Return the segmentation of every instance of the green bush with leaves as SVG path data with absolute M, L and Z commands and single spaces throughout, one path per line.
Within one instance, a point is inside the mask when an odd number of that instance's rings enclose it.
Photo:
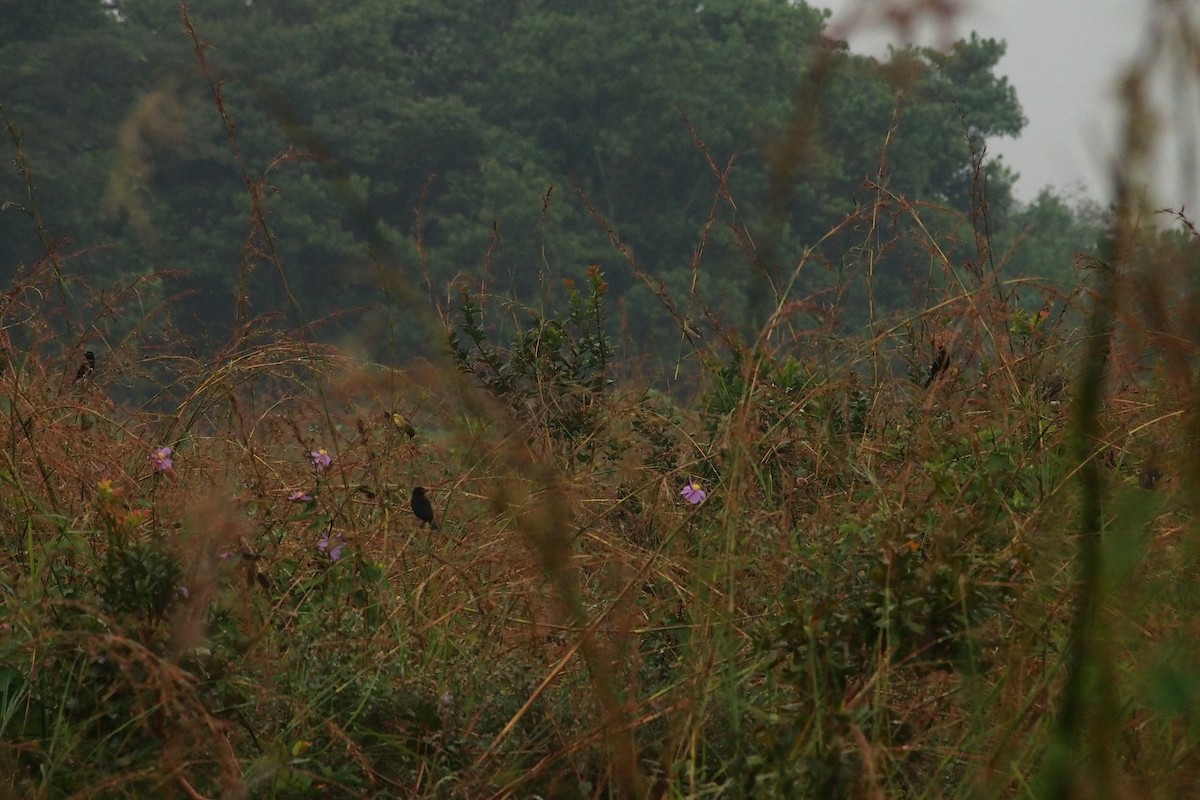
M 567 281 L 569 307 L 565 317 L 545 316 L 532 310 L 528 321 L 515 320 L 510 345 L 504 348 L 490 342 L 477 301 L 464 289 L 460 308 L 461 320 L 448 336 L 451 352 L 458 369 L 475 377 L 490 394 L 505 403 L 519 418 L 531 414 L 571 456 L 585 462 L 612 445 L 601 436 L 614 365 L 603 300 L 608 288 L 598 267 L 591 267 L 587 274 L 586 293 Z

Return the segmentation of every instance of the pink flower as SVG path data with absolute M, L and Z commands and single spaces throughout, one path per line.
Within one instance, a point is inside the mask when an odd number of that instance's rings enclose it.
M 162 472 L 170 471 L 173 466 L 173 449 L 167 446 L 154 449 L 149 457 L 157 471 Z
M 317 471 L 322 471 L 329 467 L 332 462 L 332 458 L 328 453 L 326 449 L 323 448 L 315 451 L 310 451 L 309 456 L 311 462 Z
M 312 495 L 302 490 L 298 490 L 291 493 L 287 498 L 289 502 L 301 502 L 305 503 L 309 502 L 313 499 Z
M 696 505 L 704 502 L 708 494 L 701 488 L 699 483 L 692 481 L 685 485 L 680 492 L 681 495 L 689 504 Z

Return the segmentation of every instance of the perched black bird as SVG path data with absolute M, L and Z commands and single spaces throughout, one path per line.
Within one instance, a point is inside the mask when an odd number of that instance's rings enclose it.
M 94 353 L 89 350 L 84 353 L 84 360 L 80 365 L 76 373 L 74 381 L 78 381 L 93 372 L 95 368 L 96 361 Z
M 412 489 L 411 507 L 414 514 L 423 524 L 428 523 L 434 530 L 438 529 L 438 525 L 434 520 L 434 509 L 424 487 L 419 486 Z
M 949 366 L 950 361 L 947 353 L 944 347 L 939 345 L 933 360 L 931 364 L 929 377 L 924 384 L 924 388 L 929 388 L 932 384 Z
M 1040 383 L 1039 394 L 1042 401 L 1046 403 L 1058 403 L 1066 386 L 1066 379 L 1062 374 L 1054 373 L 1046 378 Z
M 1148 462 L 1143 467 L 1139 473 L 1139 484 L 1142 489 L 1149 490 L 1155 489 L 1163 476 L 1163 470 L 1153 462 Z

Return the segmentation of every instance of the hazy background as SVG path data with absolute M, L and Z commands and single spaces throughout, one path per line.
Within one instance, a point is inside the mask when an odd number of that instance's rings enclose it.
M 982 0 L 961 4 L 964 10 L 949 31 L 928 23 L 913 30 L 917 44 L 935 46 L 966 36 L 973 30 L 985 37 L 1006 40 L 1008 50 L 998 69 L 1015 87 L 1028 123 L 1019 140 L 996 138 L 989 143 L 1020 176 L 1015 192 L 1021 200 L 1031 200 L 1043 186 L 1051 185 L 1067 197 L 1081 193 L 1099 200 L 1107 198 L 1106 164 L 1116 143 L 1117 115 L 1115 81 L 1145 40 L 1145 19 L 1152 0 Z M 902 43 L 894 30 L 873 15 L 883 3 L 854 0 L 823 0 L 816 4 L 832 9 L 831 32 L 849 40 L 854 51 L 882 55 L 890 44 Z M 1157 188 L 1163 202 L 1178 205 L 1185 198 L 1180 186 L 1180 168 L 1171 168 Z M 864 25 L 849 31 L 841 28 L 860 8 L 870 9 Z M 1196 194 L 1190 186 L 1186 195 Z

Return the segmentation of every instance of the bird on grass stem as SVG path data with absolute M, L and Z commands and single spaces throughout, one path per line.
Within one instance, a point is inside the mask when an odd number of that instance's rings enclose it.
M 410 439 L 415 437 L 416 433 L 415 429 L 408 418 L 403 414 L 394 410 L 390 415 L 393 425 L 398 431 L 402 433 Z
M 421 521 L 422 525 L 428 523 L 432 529 L 437 530 L 438 526 L 434 519 L 434 512 L 433 507 L 424 487 L 419 486 L 412 489 L 411 506 L 412 510 L 415 516 Z
M 94 371 L 96 363 L 94 352 L 89 350 L 84 353 L 84 359 L 77 370 L 74 380 L 76 382 L 84 378 Z
M 1039 383 L 1039 396 L 1042 402 L 1057 405 L 1060 401 L 1067 382 L 1065 377 L 1059 373 L 1054 373 L 1047 377 Z
M 924 388 L 929 388 L 939 376 L 946 371 L 950 364 L 950 360 L 946 350 L 943 346 L 939 345 L 930 367 L 930 374 L 924 384 Z

